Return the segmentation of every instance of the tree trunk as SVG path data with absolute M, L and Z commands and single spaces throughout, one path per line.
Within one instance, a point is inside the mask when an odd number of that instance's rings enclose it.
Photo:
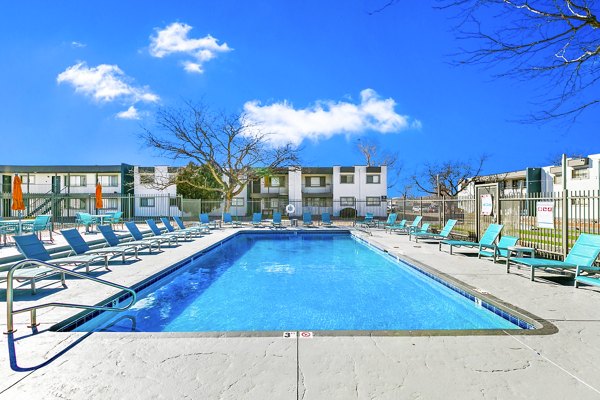
M 233 195 L 231 192 L 226 192 L 224 198 L 225 198 L 224 209 L 223 207 L 223 212 L 229 212 L 231 207 Z

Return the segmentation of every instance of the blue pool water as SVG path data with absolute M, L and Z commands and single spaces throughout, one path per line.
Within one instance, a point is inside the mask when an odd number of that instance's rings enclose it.
M 348 234 L 282 234 L 240 234 L 142 291 L 132 309 L 121 313 L 104 313 L 74 330 L 79 331 L 103 330 L 109 331 L 186 332 L 198 331 L 339 330 L 521 329 L 515 325 L 406 265 L 365 244 Z

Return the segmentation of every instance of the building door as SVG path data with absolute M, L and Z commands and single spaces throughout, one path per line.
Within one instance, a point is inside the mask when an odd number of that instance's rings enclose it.
M 52 193 L 55 194 L 59 194 L 61 191 L 61 177 L 56 175 L 54 176 L 52 176 L 51 184 L 52 188 Z
M 498 196 L 499 190 L 498 183 L 493 184 L 479 185 L 476 186 L 475 196 L 476 208 L 476 216 L 477 236 L 479 240 L 490 224 L 495 223 L 500 223 L 499 216 L 499 201 Z
M 2 175 L 2 191 L 3 195 L 2 202 L 2 217 L 9 217 L 11 214 L 11 207 L 12 179 L 11 175 Z

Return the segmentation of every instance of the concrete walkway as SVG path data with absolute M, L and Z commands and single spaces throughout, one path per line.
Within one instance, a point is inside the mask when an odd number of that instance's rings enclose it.
M 0 346 L 0 399 L 120 399 L 131 397 L 142 399 L 362 399 L 452 399 L 531 399 L 600 399 L 600 376 L 594 367 L 600 364 L 600 290 L 587 287 L 576 290 L 555 275 L 541 273 L 537 282 L 529 281 L 527 269 L 506 275 L 504 265 L 463 255 L 440 253 L 436 245 L 410 242 L 406 236 L 390 235 L 375 229 L 372 236 L 358 234 L 392 253 L 418 261 L 551 322 L 560 330 L 554 335 L 513 335 L 509 332 L 494 336 L 321 336 L 317 331 L 312 339 L 284 339 L 280 333 L 255 337 L 219 336 L 190 333 L 62 333 L 46 331 L 49 327 L 75 313 L 68 309 L 46 309 L 38 313 L 39 333 L 34 335 L 27 326 L 27 315 L 16 316 L 18 330 L 14 337 L 2 336 Z M 111 264 L 111 271 L 96 270 L 92 275 L 128 286 L 234 233 L 235 229 L 224 229 L 156 255 L 142 255 L 142 260 L 125 265 Z M 38 302 L 75 300 L 93 304 L 112 295 L 116 291 L 74 278 L 68 281 L 69 290 L 64 290 L 53 280 L 42 281 L 51 284 L 34 297 L 25 289 L 17 293 L 18 308 Z M 5 293 L 0 291 L 0 307 L 5 308 Z M 2 310 L 0 320 L 4 331 L 6 316 Z

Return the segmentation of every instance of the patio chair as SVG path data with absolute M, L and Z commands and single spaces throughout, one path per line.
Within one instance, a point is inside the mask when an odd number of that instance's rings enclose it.
M 177 239 L 169 236 L 158 236 L 144 237 L 143 235 L 133 220 L 125 223 L 126 228 L 127 228 L 135 241 L 157 242 L 162 243 L 168 242 L 170 247 L 174 240 L 177 245 Z
M 441 251 L 442 244 L 450 246 L 450 254 L 452 255 L 453 247 L 478 247 L 480 252 L 481 249 L 486 247 L 491 248 L 493 247 L 495 242 L 503 228 L 503 225 L 497 224 L 490 224 L 482 236 L 479 242 L 464 241 L 456 240 L 444 240 L 439 243 L 439 251 Z M 480 257 L 480 254 L 477 255 Z
M 282 214 L 279 212 L 275 212 L 273 213 L 272 224 L 272 228 L 276 228 L 274 229 L 280 228 L 284 228 L 282 224 Z
M 147 248 L 151 254 L 152 252 L 152 247 L 155 245 L 160 252 L 161 240 L 150 238 L 145 238 L 141 240 L 128 241 L 122 242 L 117 236 L 110 225 L 99 225 L 98 228 L 104 238 L 109 246 L 117 247 L 135 247 L 139 253 L 140 248 L 141 249 Z
M 13 279 L 19 282 L 23 282 L 30 281 L 31 289 L 32 294 L 36 294 L 36 288 L 35 284 L 37 279 L 38 280 L 49 277 L 53 275 L 60 274 L 61 283 L 66 289 L 65 275 L 64 273 L 60 273 L 53 269 L 42 265 L 36 264 L 35 260 L 31 260 L 31 266 L 26 266 L 17 270 L 13 274 Z M 16 264 L 10 264 L 1 266 L 0 267 L 0 282 L 5 282 L 8 278 L 8 271 Z
M 120 256 L 122 257 L 122 262 L 124 263 L 126 259 L 126 255 L 133 252 L 133 257 L 139 260 L 137 247 L 133 246 L 127 247 L 123 247 L 119 246 L 115 247 L 108 247 L 96 249 L 91 249 L 87 243 L 80 234 L 77 229 L 68 229 L 66 230 L 60 230 L 63 236 L 73 251 L 77 255 L 82 255 L 99 254 L 112 255 L 113 257 Z
M 79 223 L 85 227 L 85 232 L 88 233 L 90 232 L 90 227 L 93 227 L 93 225 L 97 224 L 97 221 L 91 214 L 87 213 L 79 213 Z
M 326 212 L 323 212 L 321 216 L 321 225 L 326 226 L 332 226 L 333 224 L 331 220 L 331 218 L 330 213 Z
M 26 234 L 28 235 L 15 236 L 13 237 L 19 250 L 24 256 L 27 259 L 49 262 L 56 265 L 72 265 L 76 268 L 84 265 L 86 269 L 86 273 L 89 273 L 90 264 L 102 261 L 106 270 L 109 270 L 108 265 L 108 256 L 100 254 L 81 255 L 57 258 L 53 259 L 40 240 L 35 234 Z
M 355 221 L 354 225 L 356 226 L 367 227 L 373 227 L 375 222 L 374 223 L 374 218 L 373 213 L 366 213 L 365 217 L 363 221 Z
M 388 216 L 388 217 L 384 224 L 384 229 L 389 226 L 391 226 L 395 224 L 397 219 L 397 214 L 395 213 L 390 213 Z
M 234 227 L 239 227 L 243 224 L 241 222 L 237 220 L 233 220 L 232 215 L 229 213 L 223 213 L 223 221 L 222 221 L 224 225 L 228 225 Z
M 421 233 L 413 233 L 412 235 L 417 243 L 419 239 L 424 240 L 444 240 L 448 239 L 451 232 L 457 222 L 458 221 L 450 218 L 442 229 L 439 234 L 429 232 Z
M 312 215 L 310 212 L 304 212 L 303 215 L 303 226 L 313 226 Z
M 187 230 L 194 231 L 198 232 L 198 235 L 203 234 L 201 233 L 209 234 L 210 232 L 209 228 L 204 226 L 196 225 L 188 227 L 186 227 L 182 219 L 178 216 L 174 216 L 173 219 L 176 223 L 178 228 L 181 230 Z
M 167 238 L 174 239 L 176 246 L 180 238 L 187 240 L 189 235 L 184 233 L 174 233 L 164 232 L 157 226 L 156 222 L 152 219 L 144 220 L 156 238 L 157 237 L 163 237 Z
M 493 251 L 483 250 L 479 250 L 479 257 L 492 257 L 494 262 L 496 262 L 498 257 L 508 258 L 508 248 L 516 245 L 519 239 L 518 237 L 510 236 L 502 236 L 497 244 L 493 246 Z M 486 246 L 482 248 L 488 248 Z
M 210 229 L 217 229 L 218 227 L 217 222 L 215 221 L 210 221 L 209 215 L 206 213 L 200 213 L 199 216 L 200 226 L 205 226 L 209 228 Z
M 32 224 L 22 224 L 22 232 L 25 233 L 30 232 L 34 234 L 37 234 L 40 239 L 42 238 L 42 231 L 46 230 L 50 231 L 52 227 L 51 226 L 51 215 L 39 215 L 35 217 L 35 218 Z
M 413 231 L 409 231 L 409 241 L 411 240 L 411 236 L 417 234 L 427 234 L 430 226 L 430 223 L 424 223 L 420 228 L 418 227 Z
M 392 224 L 394 225 L 385 226 L 384 229 L 389 231 L 390 235 L 393 231 L 399 230 L 397 231 L 402 231 L 405 229 L 407 220 L 405 218 L 398 223 Z
M 507 273 L 510 273 L 510 263 L 527 266 L 531 268 L 531 280 L 533 281 L 535 277 L 535 269 L 554 269 L 558 270 L 575 269 L 576 276 L 575 279 L 575 288 L 580 283 L 594 282 L 586 276 L 581 276 L 580 273 L 586 271 L 594 271 L 599 270 L 592 265 L 596 260 L 600 252 L 600 235 L 585 234 L 583 232 L 572 247 L 564 261 L 536 258 L 515 258 L 507 257 L 506 261 Z
M 416 216 L 415 218 L 410 225 L 406 226 L 404 230 L 403 231 L 408 234 L 410 234 L 418 230 L 418 226 L 420 223 L 422 219 L 422 216 Z
M 170 222 L 168 218 L 166 217 L 161 217 L 160 219 L 163 224 L 167 230 L 167 233 L 179 233 L 184 235 L 191 240 L 192 235 L 197 237 L 201 236 L 199 232 L 200 232 L 200 229 L 185 228 L 181 229 L 181 228 L 176 230 Z M 198 228 L 200 227 L 195 227 Z
M 251 222 L 254 227 L 263 227 L 262 222 L 262 213 L 253 213 L 253 217 Z
M 117 224 L 121 224 L 121 229 L 123 229 L 123 226 L 124 222 L 122 216 L 123 216 L 123 212 L 122 211 L 118 211 L 113 213 L 110 217 L 105 217 L 104 220 L 105 224 L 113 225 Z

